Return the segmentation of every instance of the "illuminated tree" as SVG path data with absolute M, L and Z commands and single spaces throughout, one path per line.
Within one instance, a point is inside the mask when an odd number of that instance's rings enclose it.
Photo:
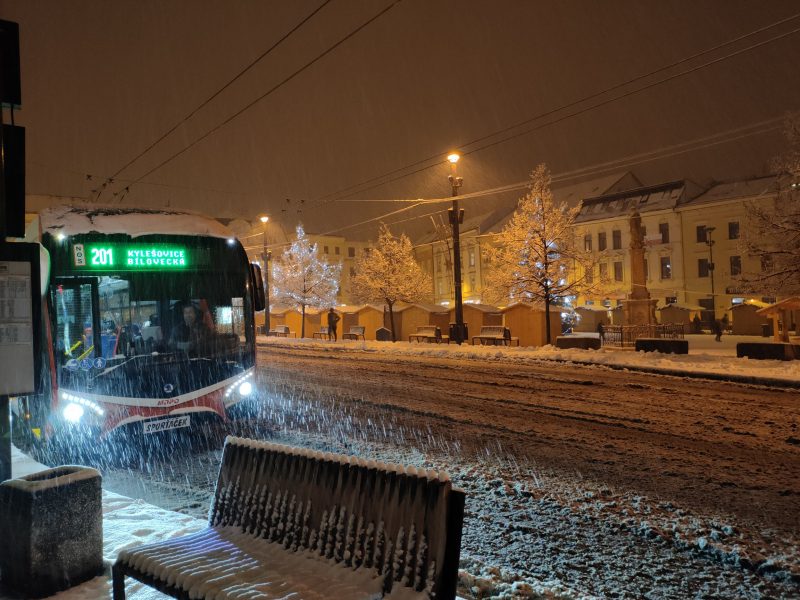
M 592 291 L 600 283 L 591 277 L 596 260 L 577 243 L 573 225 L 581 207 L 570 209 L 564 203 L 556 204 L 551 193 L 551 175 L 546 165 L 540 164 L 531 174 L 530 191 L 519 201 L 517 210 L 502 231 L 494 237 L 486 253 L 490 264 L 486 277 L 485 289 L 488 300 L 500 303 L 512 301 L 543 305 L 545 310 L 546 338 L 551 343 L 550 306 L 569 297 Z
M 379 236 L 376 246 L 358 257 L 355 267 L 355 274 L 351 281 L 353 295 L 363 302 L 380 302 L 388 305 L 392 340 L 397 341 L 393 313 L 393 308 L 396 302 L 416 302 L 424 300 L 429 296 L 431 287 L 430 277 L 424 273 L 414 258 L 411 241 L 406 235 L 394 236 L 386 225 L 381 225 Z
M 272 265 L 272 291 L 276 301 L 299 307 L 302 314 L 301 337 L 305 337 L 305 319 L 306 307 L 321 308 L 333 306 L 336 302 L 341 266 L 337 264 L 333 265 L 318 256 L 316 244 L 311 244 L 306 236 L 302 225 L 298 225 L 296 230 L 297 238 Z
M 777 196 L 773 201 L 752 202 L 747 208 L 747 219 L 742 238 L 744 250 L 750 255 L 759 259 L 761 269 L 756 273 L 746 273 L 742 278 L 742 287 L 751 291 L 773 295 L 800 295 L 800 111 L 786 116 L 785 135 L 789 146 L 786 152 L 775 160 L 773 165 L 778 175 L 776 180 Z

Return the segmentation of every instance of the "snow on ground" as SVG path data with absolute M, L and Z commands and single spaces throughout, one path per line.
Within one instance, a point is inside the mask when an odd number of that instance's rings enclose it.
M 129 498 L 103 490 L 103 523 L 104 527 L 103 556 L 106 569 L 105 573 L 83 584 L 59 593 L 51 597 L 61 600 L 94 600 L 111 597 L 111 566 L 121 550 L 146 543 L 184 535 L 195 532 L 206 526 L 206 522 L 191 516 L 158 508 L 142 501 Z M 17 448 L 12 446 L 12 477 L 22 477 L 48 468 L 22 453 Z M 131 579 L 127 579 L 126 591 L 128 600 L 159 600 L 167 597 Z M 4 596 L 0 593 L 0 598 L 15 598 L 15 596 Z
M 458 358 L 525 363 L 547 360 L 577 363 L 676 375 L 701 376 L 743 381 L 800 384 L 800 361 L 754 360 L 736 357 L 736 342 L 765 341 L 765 338 L 752 336 L 723 336 L 723 341 L 717 344 L 711 335 L 688 335 L 690 354 L 682 355 L 636 352 L 632 350 L 605 347 L 600 350 L 558 349 L 553 346 L 533 347 L 516 347 L 398 342 L 394 343 L 370 341 L 331 341 L 258 336 L 258 343 L 264 345 L 273 344 L 278 345 L 299 344 L 317 349 L 338 350 L 355 350 L 412 356 L 423 356 L 439 358 Z

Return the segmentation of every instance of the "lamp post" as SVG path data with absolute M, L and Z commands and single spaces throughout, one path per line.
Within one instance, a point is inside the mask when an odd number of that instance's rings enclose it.
M 451 165 L 451 173 L 448 177 L 452 190 L 452 207 L 449 211 L 449 218 L 452 226 L 453 246 L 454 295 L 455 307 L 455 331 L 451 335 L 457 344 L 461 344 L 466 338 L 464 329 L 462 291 L 461 270 L 460 237 L 459 227 L 463 219 L 463 210 L 459 209 L 457 197 L 459 189 L 462 185 L 463 179 L 457 176 L 457 163 L 460 157 L 458 153 L 451 153 L 447 158 Z
M 263 238 L 262 253 L 263 277 L 265 304 L 265 335 L 270 329 L 270 307 L 269 284 L 269 261 L 271 257 L 271 253 L 267 248 L 267 224 L 269 220 L 269 216 L 263 215 L 259 218 L 263 225 Z
M 715 228 L 716 227 L 705 227 L 705 242 L 709 250 L 709 259 L 708 268 L 710 277 L 713 318 L 715 321 L 716 317 L 715 291 L 714 270 L 715 268 L 713 260 L 713 246 L 715 242 L 711 239 L 711 235 Z

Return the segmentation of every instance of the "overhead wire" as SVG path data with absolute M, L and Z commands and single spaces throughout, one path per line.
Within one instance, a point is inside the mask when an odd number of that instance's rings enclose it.
M 694 140 L 664 148 L 594 165 L 552 175 L 552 181 L 557 183 L 587 177 L 611 170 L 624 168 L 722 144 L 767 132 L 779 130 L 781 118 L 778 117 Z M 330 235 L 386 219 L 391 216 L 412 210 L 422 205 L 446 203 L 452 201 L 453 197 L 409 200 L 412 204 L 363 221 L 324 232 L 318 235 Z M 528 180 L 457 196 L 459 200 L 468 200 L 526 188 L 531 184 Z M 397 222 L 404 222 L 438 213 L 442 210 L 407 218 Z M 737 133 L 736 137 L 716 139 L 731 133 Z
M 384 15 L 403 0 L 393 0 L 390 4 L 347 34 L 325 50 L 283 79 L 278 83 L 212 128 L 208 131 L 162 161 L 135 179 L 131 185 L 137 184 L 156 171 L 162 168 L 240 116 L 254 106 L 281 88 L 309 68 Z
M 459 147 L 464 148 L 508 132 L 521 126 L 557 113 L 653 76 L 700 57 L 781 25 L 800 18 L 800 12 L 790 16 L 664 66 L 563 105 L 549 110 L 499 130 L 463 143 Z M 608 104 L 647 90 L 677 78 L 684 76 L 797 33 L 800 28 L 792 30 L 738 50 L 718 58 L 651 83 L 643 87 L 638 88 L 532 128 L 463 153 L 467 155 L 492 147 Z M 364 185 L 375 182 L 377 184 L 358 190 L 362 193 L 432 168 L 441 164 L 441 156 L 447 151 L 444 151 L 380 175 L 325 195 L 314 200 L 311 207 L 329 202 L 328 198 L 360 188 Z M 434 160 L 437 162 L 384 181 L 385 178 Z
M 193 109 L 174 125 L 111 175 L 109 179 L 114 179 L 125 170 L 169 136 L 232 85 L 250 70 L 265 58 L 302 27 L 333 0 L 325 0 L 263 52 L 242 69 L 233 77 Z

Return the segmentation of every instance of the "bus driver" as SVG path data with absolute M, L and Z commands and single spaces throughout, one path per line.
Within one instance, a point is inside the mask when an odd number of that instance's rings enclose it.
M 184 305 L 182 310 L 183 318 L 183 322 L 174 327 L 171 334 L 170 343 L 171 347 L 189 352 L 196 352 L 208 344 L 210 337 L 210 332 L 207 326 L 203 322 L 198 309 L 193 305 L 189 303 Z

